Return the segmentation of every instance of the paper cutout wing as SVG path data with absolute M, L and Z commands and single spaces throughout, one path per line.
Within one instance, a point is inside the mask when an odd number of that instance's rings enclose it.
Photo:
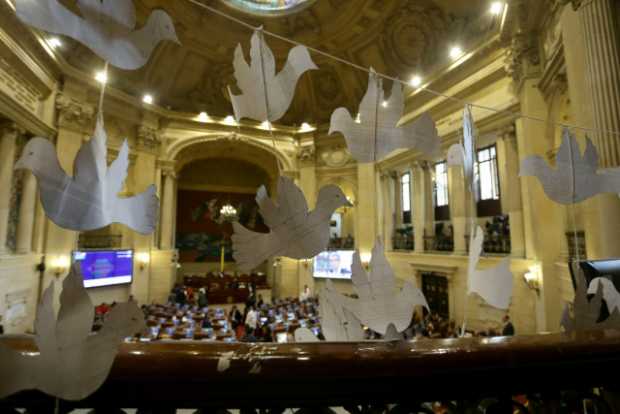
M 178 41 L 172 20 L 166 12 L 158 9 L 152 12 L 144 27 L 135 31 L 135 10 L 132 0 L 78 0 L 78 6 L 83 17 L 78 16 L 65 7 L 57 0 L 15 0 L 15 7 L 18 18 L 23 22 L 38 29 L 53 33 L 67 36 L 83 44 L 104 60 L 121 69 L 130 70 L 138 69 L 146 64 L 152 52 L 159 42 L 165 40 Z
M 309 213 L 306 200 L 300 188 L 289 178 L 280 176 L 278 183 L 278 199 L 276 204 L 268 196 L 264 186 L 258 190 L 256 198 L 260 213 L 266 224 L 270 229 L 270 233 L 258 233 L 247 229 L 237 222 L 233 223 L 234 233 L 232 237 L 233 247 L 233 256 L 240 271 L 247 272 L 255 268 L 270 257 L 279 256 L 284 256 L 295 259 L 310 258 L 325 250 L 329 241 L 329 224 L 332 213 L 341 206 L 350 205 L 340 188 L 330 185 L 321 188 L 317 201 L 317 207 Z
M 326 286 L 319 294 L 319 310 L 321 321 L 321 329 L 323 334 L 327 341 L 337 342 L 338 341 L 362 341 L 364 338 L 364 333 L 360 321 L 349 311 L 344 306 L 344 298 L 341 294 L 337 292 L 331 280 L 327 280 Z
M 476 133 L 470 106 L 466 104 L 463 114 L 463 142 L 458 144 L 453 144 L 449 149 L 447 155 L 447 162 L 448 166 L 461 166 L 466 183 L 473 197 L 477 197 L 477 178 L 475 175 L 475 147 L 476 149 L 475 137 Z
M 251 37 L 250 64 L 246 62 L 240 43 L 235 50 L 233 64 L 235 69 L 234 74 L 242 94 L 235 95 L 228 89 L 237 122 L 244 118 L 249 118 L 259 121 L 278 121 L 285 113 L 291 104 L 299 78 L 308 70 L 318 69 L 305 46 L 295 46 L 289 53 L 287 61 L 282 70 L 276 76 L 276 68 L 274 55 L 266 43 L 260 30 L 256 30 Z
M 506 258 L 501 261 L 500 264 L 492 268 L 481 270 L 476 269 L 480 259 L 484 238 L 483 230 L 477 225 L 474 237 L 470 237 L 470 246 L 468 270 L 468 294 L 476 293 L 484 299 L 491 306 L 501 309 L 508 309 L 510 305 L 510 301 L 513 287 L 512 281 L 513 277 L 510 271 L 510 259 Z
M 109 313 L 101 330 L 97 334 L 91 333 L 94 313 L 94 307 L 84 288 L 78 265 L 74 265 L 65 280 L 60 298 L 60 310 L 56 319 L 53 306 L 54 290 L 54 282 L 44 291 L 41 304 L 37 312 L 35 323 L 36 334 L 34 339 L 40 352 L 22 354 L 0 344 L 0 365 L 13 375 L 0 377 L 0 399 L 22 390 L 37 389 L 50 395 L 66 400 L 81 400 L 96 391 L 103 383 L 108 375 L 120 345 L 124 338 L 146 329 L 143 314 L 134 302 L 122 303 L 115 306 Z
M 596 294 L 598 291 L 600 285 L 602 285 L 602 297 L 605 301 L 609 312 L 611 313 L 616 309 L 620 312 L 620 295 L 612 281 L 604 277 L 597 277 L 592 280 L 588 288 L 587 293 L 590 294 Z
M 535 176 L 540 181 L 547 196 L 555 202 L 563 204 L 570 204 L 580 202 L 601 193 L 620 193 L 620 176 L 610 171 L 604 170 L 598 173 L 598 154 L 596 149 L 589 138 L 586 138 L 586 148 L 582 156 L 575 134 L 571 133 L 569 129 L 564 128 L 562 143 L 556 155 L 556 166 L 554 170 L 541 156 L 530 156 L 523 160 L 521 165 L 520 176 Z
M 566 333 L 611 329 L 620 329 L 620 310 L 616 307 L 612 310 L 608 302 L 608 307 L 610 314 L 608 318 L 599 322 L 602 302 L 605 296 L 605 282 L 602 283 L 598 282 L 594 284 L 596 287 L 596 294 L 590 299 L 587 298 L 590 291 L 586 285 L 586 280 L 582 270 L 578 264 L 573 264 L 573 274 L 576 275 L 575 279 L 576 284 L 575 295 L 572 305 L 572 315 L 569 305 L 565 306 L 560 323 Z M 594 285 L 591 283 L 590 288 Z
M 398 332 L 402 332 L 409 326 L 416 306 L 422 306 L 429 310 L 424 294 L 410 282 L 405 282 L 402 290 L 397 293 L 395 275 L 385 255 L 383 245 L 380 239 L 378 238 L 373 249 L 370 265 L 370 275 L 367 274 L 362 265 L 359 252 L 355 253 L 352 266 L 352 282 L 359 299 L 343 298 L 344 307 L 352 312 L 361 322 L 375 332 L 385 336 L 389 325 L 393 324 Z
M 93 138 L 81 146 L 74 163 L 74 177 L 69 177 L 60 166 L 54 146 L 47 140 L 42 138 L 33 138 L 26 144 L 21 157 L 15 165 L 15 169 L 27 169 L 32 171 L 39 184 L 41 201 L 47 216 L 60 227 L 76 231 L 84 231 L 98 229 L 113 223 L 121 223 L 142 234 L 149 234 L 153 232 L 158 220 L 159 201 L 153 184 L 144 192 L 132 197 L 121 198 L 117 195 L 122 189 L 129 164 L 129 149 L 126 139 L 117 158 L 108 168 L 106 164 L 107 154 L 106 144 L 107 138 L 102 119 L 98 118 Z
M 299 328 L 294 331 L 295 342 L 300 343 L 320 342 L 319 338 L 317 338 L 311 330 L 307 328 Z
M 380 79 L 372 69 L 369 75 L 368 87 L 359 107 L 359 122 L 353 118 L 346 108 L 337 108 L 331 115 L 329 134 L 340 132 L 345 138 L 349 151 L 358 162 L 365 163 L 379 161 L 397 149 L 415 149 L 430 157 L 438 155 L 440 151 L 440 142 L 437 130 L 433 121 L 428 113 L 424 113 L 414 122 L 400 126 L 398 124 L 403 115 L 404 103 L 402 86 L 398 82 L 393 83 L 390 100 L 384 101 L 384 94 L 381 77 Z

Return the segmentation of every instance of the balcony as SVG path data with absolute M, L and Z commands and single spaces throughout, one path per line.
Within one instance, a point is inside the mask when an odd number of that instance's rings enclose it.
M 262 412 L 281 413 L 288 407 L 305 408 L 308 413 L 329 412 L 326 407 L 346 407 L 351 413 L 404 413 L 433 412 L 421 403 L 443 401 L 449 412 L 474 412 L 474 408 L 486 403 L 488 412 L 511 412 L 509 405 L 522 412 L 581 412 L 587 406 L 589 412 L 615 412 L 618 396 L 615 391 L 620 384 L 617 373 L 620 368 L 620 332 L 606 331 L 571 337 L 560 334 L 533 336 L 387 342 L 290 344 L 240 344 L 181 342 L 123 343 L 108 380 L 95 394 L 80 403 L 61 402 L 60 412 L 73 408 L 95 408 L 98 413 L 120 408 L 141 408 L 143 413 L 173 413 L 175 408 L 199 408 L 201 413 L 216 412 L 220 409 L 240 408 L 252 413 L 257 409 L 270 409 Z M 2 413 L 14 408 L 27 408 L 32 412 L 52 412 L 54 399 L 30 390 L 0 401 Z M 26 337 L 3 337 L 0 341 L 24 354 L 37 351 L 33 341 Z M 234 352 L 229 368 L 221 372 L 217 370 L 219 356 L 230 351 Z M 386 404 L 396 404 L 390 411 Z
M 429 251 L 450 252 L 454 251 L 454 245 L 453 228 L 451 222 L 435 222 L 435 234 L 428 236 L 424 234 L 425 251 Z
M 406 228 L 396 229 L 394 233 L 392 240 L 393 250 L 414 251 L 414 235 L 412 227 L 404 227 Z

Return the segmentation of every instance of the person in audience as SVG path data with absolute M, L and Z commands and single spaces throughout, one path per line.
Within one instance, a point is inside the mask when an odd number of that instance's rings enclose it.
M 506 314 L 503 319 L 504 325 L 502 332 L 503 337 L 504 336 L 514 336 L 515 334 L 515 330 L 513 325 L 508 314 Z
M 198 307 L 202 309 L 206 308 L 208 305 L 208 301 L 206 293 L 206 291 L 204 288 L 200 288 L 198 294 Z
M 185 291 L 181 286 L 177 285 L 175 295 L 175 303 L 181 305 L 185 305 L 185 304 L 187 300 L 185 293 Z
M 311 293 L 310 289 L 307 284 L 303 286 L 305 287 L 304 288 L 300 296 L 300 300 L 302 301 L 306 301 L 311 297 Z
M 264 301 L 262 295 L 263 294 L 258 294 L 258 298 L 257 303 L 256 305 L 258 309 L 261 309 L 264 303 Z
M 247 310 L 247 312 L 245 320 L 245 324 L 246 332 L 250 329 L 253 333 L 256 328 L 257 328 L 258 316 L 256 310 L 255 310 L 253 305 L 250 305 Z
M 247 329 L 246 327 L 246 331 L 245 334 L 241 340 L 243 342 L 257 342 L 257 338 L 254 335 L 254 330 L 252 329 Z

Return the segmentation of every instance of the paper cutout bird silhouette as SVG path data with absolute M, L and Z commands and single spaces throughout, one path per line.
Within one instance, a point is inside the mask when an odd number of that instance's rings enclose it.
M 512 296 L 513 283 L 513 277 L 510 271 L 510 258 L 505 258 L 496 266 L 487 269 L 479 270 L 477 268 L 483 248 L 484 237 L 484 233 L 481 227 L 477 226 L 474 234 L 470 235 L 470 247 L 468 269 L 468 294 L 476 293 L 490 305 L 499 309 L 508 309 L 510 305 L 510 300 Z
M 262 33 L 258 30 L 252 35 L 250 53 L 250 66 L 246 61 L 240 44 L 236 47 L 233 61 L 235 78 L 242 94 L 236 95 L 228 88 L 236 120 L 239 121 L 243 118 L 249 118 L 259 121 L 276 121 L 282 117 L 288 109 L 292 101 L 298 80 L 306 71 L 318 69 L 312 60 L 306 47 L 301 45 L 293 48 L 289 53 L 287 61 L 282 70 L 276 76 L 276 67 L 274 55 L 264 40 Z
M 352 312 L 361 322 L 375 332 L 384 336 L 392 323 L 398 332 L 402 332 L 409 326 L 416 306 L 422 306 L 429 310 L 427 302 L 422 292 L 410 282 L 406 282 L 401 290 L 397 293 L 395 275 L 385 255 L 383 245 L 380 239 L 378 238 L 372 251 L 372 256 L 370 264 L 370 274 L 367 274 L 362 265 L 360 255 L 358 251 L 354 254 L 352 268 L 352 280 L 354 288 L 358 295 L 359 299 L 343 297 L 343 301 L 345 308 Z
M 278 193 L 277 204 L 270 199 L 264 186 L 257 191 L 256 201 L 259 207 L 259 211 L 265 223 L 270 229 L 270 233 L 258 233 L 248 230 L 237 222 L 233 223 L 234 233 L 232 237 L 233 247 L 233 256 L 241 272 L 248 272 L 255 268 L 270 257 L 279 256 L 284 256 L 295 259 L 311 258 L 326 249 L 329 241 L 329 225 L 331 216 L 336 209 L 345 206 L 351 206 L 343 192 L 339 187 L 332 185 L 325 186 L 320 189 L 315 210 L 309 212 L 306 200 L 300 188 L 294 184 L 290 178 L 280 176 L 278 183 Z
M 540 182 L 546 195 L 555 202 L 563 204 L 569 204 L 583 201 L 600 193 L 620 193 L 620 176 L 611 170 L 604 170 L 598 171 L 598 154 L 596 149 L 589 138 L 586 138 L 586 147 L 582 156 L 575 135 L 571 133 L 569 129 L 564 128 L 562 143 L 556 155 L 556 168 L 554 169 L 540 156 L 529 156 L 521 162 L 520 176 L 536 176 Z
M 402 86 L 394 81 L 390 100 L 384 101 L 384 93 L 381 78 L 371 69 L 369 76 L 368 87 L 359 107 L 359 119 L 354 119 L 346 108 L 337 108 L 331 115 L 329 134 L 339 132 L 344 136 L 349 151 L 358 162 L 364 163 L 380 161 L 392 152 L 398 149 L 415 149 L 422 152 L 426 157 L 434 157 L 440 154 L 440 141 L 435 124 L 429 114 L 425 112 L 416 121 L 400 126 L 398 124 L 403 115 L 404 102 Z
M 94 307 L 83 285 L 79 265 L 74 265 L 63 283 L 63 289 L 60 296 L 60 308 L 57 318 L 54 311 L 54 281 L 44 292 L 36 315 L 35 324 L 36 334 L 34 338 L 39 353 L 20 353 L 0 344 L 0 363 L 4 372 L 12 374 L 0 376 L 0 398 L 25 390 L 35 389 L 64 400 L 81 400 L 94 392 L 103 384 L 109 373 L 123 339 L 146 329 L 143 314 L 135 302 L 119 303 L 109 312 L 102 327 L 96 334 L 91 332 L 94 314 Z
M 136 20 L 133 0 L 78 0 L 77 4 L 82 18 L 65 7 L 57 0 L 15 0 L 16 15 L 23 22 L 38 29 L 53 33 L 67 36 L 85 45 L 105 61 L 118 68 L 128 70 L 135 70 L 145 65 L 149 59 L 152 52 L 159 42 L 166 40 L 178 42 L 173 22 L 169 15 L 161 10 L 154 10 L 142 28 L 135 30 Z
M 476 146 L 475 141 L 474 123 L 469 105 L 464 107 L 463 118 L 463 142 L 451 145 L 447 154 L 447 162 L 448 166 L 461 166 L 466 183 L 473 197 L 477 199 L 478 193 L 476 190 L 477 184 L 477 178 L 474 171 L 475 159 L 475 150 Z
M 147 190 L 135 196 L 124 198 L 117 197 L 126 178 L 129 164 L 129 147 L 125 139 L 116 159 L 108 168 L 106 164 L 107 157 L 106 136 L 101 115 L 97 121 L 93 138 L 82 145 L 74 161 L 74 177 L 68 176 L 59 164 L 55 148 L 48 140 L 41 138 L 32 138 L 26 145 L 20 158 L 15 165 L 15 169 L 28 169 L 36 176 L 39 185 L 41 201 L 46 214 L 54 223 L 63 228 L 76 231 L 84 231 L 98 229 L 113 223 L 121 223 L 142 234 L 149 234 L 154 231 L 158 218 L 159 202 L 154 185 L 149 186 Z

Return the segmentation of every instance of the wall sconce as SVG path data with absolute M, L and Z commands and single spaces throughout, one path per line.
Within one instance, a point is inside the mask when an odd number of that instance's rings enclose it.
M 313 259 L 301 259 L 302 264 L 305 269 L 307 269 L 309 266 L 311 262 L 312 264 Z
M 56 256 L 51 262 L 51 266 L 53 270 L 54 274 L 57 278 L 59 277 L 66 272 L 70 265 L 70 261 L 68 256 Z
M 535 290 L 537 294 L 540 292 L 540 268 L 541 267 L 537 266 L 530 267 L 528 272 L 525 272 L 523 276 L 526 283 L 530 289 Z
M 273 263 L 273 267 L 275 268 L 279 267 L 281 263 L 281 259 L 280 257 L 276 257 L 275 259 L 274 257 Z
M 141 271 L 148 265 L 150 261 L 150 257 L 149 253 L 145 252 L 139 252 L 141 253 L 137 253 L 135 257 Z
M 362 265 L 368 272 L 370 261 L 372 256 L 370 252 L 362 252 L 361 254 L 360 252 L 360 257 L 362 264 Z
M 353 197 L 349 196 L 346 196 L 347 201 L 349 202 L 351 206 L 353 206 L 355 205 Z M 353 207 L 346 206 L 346 205 L 342 207 L 343 213 L 346 214 L 348 210 L 349 209 Z

